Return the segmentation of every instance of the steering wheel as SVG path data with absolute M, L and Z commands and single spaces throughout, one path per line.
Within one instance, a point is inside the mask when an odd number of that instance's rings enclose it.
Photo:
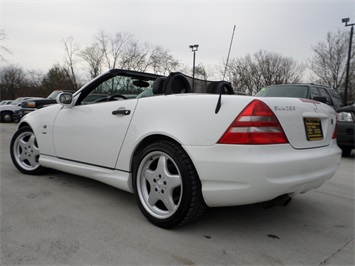
M 110 96 L 109 96 L 106 101 L 112 101 L 116 99 L 114 98 L 119 98 L 126 99 L 128 98 L 120 94 L 115 94 Z

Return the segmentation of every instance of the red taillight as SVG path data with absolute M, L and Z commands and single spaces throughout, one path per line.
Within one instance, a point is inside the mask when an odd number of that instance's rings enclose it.
M 336 139 L 337 137 L 337 132 L 335 128 L 332 138 L 332 139 Z
M 332 139 L 336 139 L 337 137 L 337 125 L 336 123 L 333 134 Z
M 221 144 L 275 144 L 288 143 L 286 136 L 280 124 L 272 110 L 263 102 L 259 100 L 253 100 L 238 116 L 229 127 L 218 142 Z

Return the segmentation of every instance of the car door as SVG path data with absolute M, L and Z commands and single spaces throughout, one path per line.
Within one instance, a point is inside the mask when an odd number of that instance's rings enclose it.
M 120 149 L 134 112 L 135 107 L 137 103 L 137 99 L 129 99 L 131 100 L 107 102 L 92 104 L 75 106 L 71 108 L 64 107 L 58 114 L 54 124 L 53 135 L 54 146 L 57 157 L 64 159 L 82 163 L 110 168 L 114 168 Z
M 122 95 L 123 90 L 126 92 L 133 88 L 133 81 L 130 77 L 120 76 L 108 77 L 104 77 L 103 80 L 94 80 L 91 85 L 81 91 L 75 96 L 76 102 L 73 107 L 64 106 L 58 113 L 53 126 L 53 142 L 56 156 L 63 159 L 81 163 L 113 169 L 115 167 L 116 161 L 136 107 L 138 100 L 134 98 L 128 99 Z M 100 99 L 93 102 L 85 101 L 91 94 L 103 93 L 111 97 Z

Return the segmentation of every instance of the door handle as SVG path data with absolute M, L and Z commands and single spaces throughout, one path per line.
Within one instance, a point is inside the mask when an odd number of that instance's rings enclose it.
M 119 109 L 112 111 L 112 115 L 117 115 L 121 114 L 124 115 L 128 115 L 132 112 L 130 110 L 122 109 Z

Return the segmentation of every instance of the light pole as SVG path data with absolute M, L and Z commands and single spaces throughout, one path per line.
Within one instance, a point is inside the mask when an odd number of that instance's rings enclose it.
M 349 42 L 348 58 L 347 63 L 346 74 L 345 83 L 344 100 L 344 105 L 348 104 L 347 103 L 348 84 L 349 77 L 350 61 L 351 57 L 352 41 L 353 31 L 353 27 L 355 24 L 355 23 L 349 24 L 348 23 L 350 19 L 348 18 L 343 18 L 342 21 L 342 23 L 345 23 L 345 26 L 351 26 Z
M 199 45 L 197 44 L 193 44 L 195 45 L 189 45 L 189 48 L 192 49 L 193 55 L 193 72 L 192 87 L 192 91 L 194 91 L 194 87 L 195 71 L 195 54 L 198 49 Z

